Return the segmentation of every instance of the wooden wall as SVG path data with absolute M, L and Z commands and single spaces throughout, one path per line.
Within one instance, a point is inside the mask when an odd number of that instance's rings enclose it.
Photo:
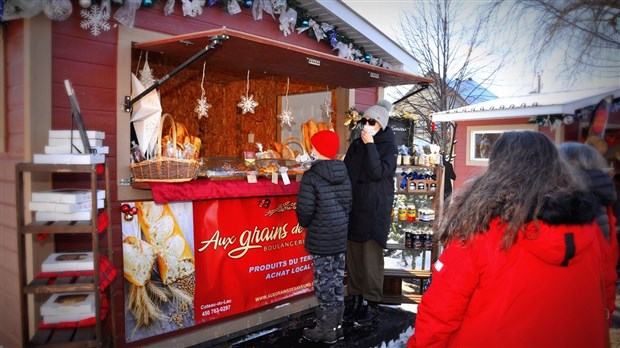
M 246 76 L 240 76 L 231 82 L 222 83 L 218 81 L 229 81 L 230 77 L 211 75 L 205 77 L 204 87 L 207 101 L 211 106 L 207 117 L 198 118 L 194 109 L 201 94 L 202 64 L 194 63 L 160 86 L 159 90 L 163 113 L 168 113 L 178 122 L 183 123 L 192 135 L 199 136 L 203 141 L 201 156 L 206 157 L 242 157 L 244 150 L 256 150 L 255 145 L 247 142 L 247 133 L 255 133 L 255 143 L 267 145 L 278 139 L 280 121 L 276 117 L 281 111 L 278 106 L 278 97 L 287 94 L 287 77 L 261 77 L 253 78 L 250 71 L 249 86 L 249 93 L 259 104 L 252 113 L 242 114 L 241 109 L 237 107 L 242 95 L 246 95 L 247 81 Z M 149 64 L 155 77 L 164 76 L 183 62 L 171 60 L 149 53 Z M 324 91 L 325 87 L 300 81 L 290 80 L 288 91 L 288 95 Z M 138 61 L 142 69 L 145 57 L 140 58 L 139 52 L 134 52 L 133 71 L 137 70 Z M 164 134 L 168 133 L 169 124 L 164 125 Z M 294 126 L 301 127 L 300 122 Z
M 6 152 L 0 154 L 0 300 L 0 345 L 4 347 L 21 347 L 21 322 L 17 316 L 20 312 L 19 293 L 18 284 L 16 214 L 15 199 L 16 195 L 15 176 L 15 164 L 24 161 L 24 87 L 24 26 L 23 21 L 17 21 L 5 27 L 5 45 L 0 51 L 6 63 L 6 92 L 7 104 L 1 101 L 1 107 L 6 107 L 6 127 L 7 135 Z
M 1 51 L 4 56 L 6 72 L 6 103 L 0 102 L 6 109 L 7 151 L 0 154 L 0 283 L 0 347 L 20 347 L 22 327 L 16 317 L 19 312 L 17 273 L 15 185 L 15 163 L 30 160 L 32 153 L 43 152 L 40 142 L 26 139 L 24 120 L 32 117 L 33 126 L 45 133 L 50 127 L 49 116 L 45 116 L 47 122 L 37 123 L 37 115 L 30 115 L 26 107 L 30 101 L 25 100 L 31 89 L 26 82 L 24 61 L 42 59 L 51 68 L 51 79 L 36 82 L 50 85 L 46 94 L 33 97 L 50 100 L 51 129 L 67 129 L 71 127 L 70 105 L 64 86 L 65 78 L 71 81 L 79 102 L 86 128 L 106 132 L 105 145 L 110 147 L 110 154 L 105 156 L 111 170 L 111 196 L 113 207 L 118 206 L 116 167 L 128 163 L 117 163 L 117 154 L 128 149 L 116 149 L 116 114 L 121 105 L 117 105 L 117 67 L 118 23 L 111 18 L 112 29 L 95 36 L 80 28 L 79 4 L 77 0 L 72 0 L 73 13 L 66 21 L 52 22 L 40 15 L 50 26 L 51 63 L 47 57 L 24 57 L 30 51 L 24 47 L 24 21 L 11 21 L 4 29 L 4 46 Z M 198 119 L 193 111 L 196 101 L 200 96 L 201 64 L 195 65 L 171 79 L 161 89 L 164 110 L 205 138 L 204 155 L 240 156 L 240 151 L 247 148 L 247 132 L 255 133 L 255 142 L 267 142 L 276 138 L 279 131 L 277 117 L 277 95 L 284 95 L 286 91 L 286 78 L 250 78 L 250 92 L 259 103 L 255 114 L 242 115 L 236 106 L 246 87 L 245 75 L 232 83 L 223 85 L 211 80 L 206 84 L 208 102 L 213 105 L 208 118 Z M 229 16 L 220 6 L 205 7 L 202 15 L 195 18 L 183 16 L 180 1 L 176 2 L 174 15 L 163 16 L 163 1 L 148 9 L 140 7 L 133 27 L 173 35 L 224 27 L 240 30 L 331 54 L 333 50 L 324 42 L 319 42 L 304 35 L 291 35 L 284 37 L 278 28 L 277 20 L 265 13 L 262 21 L 254 21 L 250 9 L 242 8 L 243 13 Z M 125 345 L 122 271 L 114 284 L 116 296 L 116 341 L 121 346 Z M 112 212 L 114 265 L 122 270 L 120 213 L 116 214 Z M 358 91 L 355 104 L 361 111 L 376 103 L 378 90 L 371 88 Z M 74 250 L 90 244 L 89 239 L 73 238 L 56 239 L 56 250 Z M 81 177 L 65 176 L 53 177 L 54 187 L 86 187 L 87 183 Z M 289 94 L 324 91 L 326 86 L 313 86 L 300 81 L 290 81 Z M 168 72 L 179 62 L 158 62 L 152 55 L 150 63 L 157 77 Z M 337 96 L 332 93 L 332 105 L 336 108 Z M 132 57 L 132 68 L 137 68 L 137 57 Z M 183 331 L 205 329 L 200 326 Z M 128 73 L 126 83 L 130 85 L 130 77 Z M 118 8 L 113 6 L 112 13 Z

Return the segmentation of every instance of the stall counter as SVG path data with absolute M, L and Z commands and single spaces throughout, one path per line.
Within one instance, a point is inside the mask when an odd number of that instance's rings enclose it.
M 126 343 L 136 343 L 163 335 L 177 334 L 181 328 L 210 326 L 222 319 L 233 319 L 240 315 L 256 318 L 257 324 L 265 320 L 257 309 L 269 308 L 283 301 L 301 301 L 307 310 L 309 302 L 302 295 L 311 295 L 313 290 L 312 258 L 305 249 L 305 229 L 298 224 L 295 211 L 300 182 L 292 181 L 286 185 L 280 180 L 276 185 L 270 179 L 259 178 L 255 184 L 242 180 L 221 180 L 199 179 L 183 183 L 148 183 L 155 201 L 124 202 L 128 212 L 136 211 L 134 219 L 131 215 L 122 220 L 124 259 L 135 265 L 147 264 L 148 278 L 144 284 L 126 281 L 126 298 L 140 300 L 129 304 L 125 314 Z M 156 309 L 144 314 L 140 305 L 154 293 L 173 295 L 168 301 L 152 302 Z M 298 311 L 300 307 L 290 306 L 291 310 Z M 125 268 L 125 273 L 130 273 L 135 270 Z M 157 313 L 164 313 L 163 319 Z
M 276 185 L 269 179 L 259 178 L 256 183 L 250 183 L 245 180 L 215 180 L 200 178 L 195 180 L 181 183 L 172 183 L 150 182 L 149 184 L 155 203 L 165 203 L 177 201 L 191 201 L 226 198 L 242 198 L 264 196 L 278 196 L 295 195 L 299 192 L 300 181 L 291 180 L 289 185 L 285 185 L 280 179 Z

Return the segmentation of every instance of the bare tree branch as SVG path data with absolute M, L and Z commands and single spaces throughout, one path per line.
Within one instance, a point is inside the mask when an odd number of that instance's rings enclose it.
M 406 99 L 396 106 L 396 112 L 407 115 L 415 115 L 416 119 L 414 138 L 437 143 L 445 154 L 449 154 L 453 136 L 452 131 L 453 125 L 447 123 L 437 126 L 436 132 L 432 133 L 431 113 L 450 109 L 469 104 L 488 90 L 485 89 L 492 84 L 494 77 L 502 66 L 508 53 L 489 46 L 490 34 L 484 30 L 488 28 L 489 14 L 485 12 L 481 15 L 475 15 L 470 2 L 447 0 L 415 1 L 411 10 L 403 11 L 400 16 L 400 28 L 403 36 L 398 39 L 399 43 L 417 59 L 423 74 L 436 82 L 422 92 Z M 481 87 L 471 90 L 463 88 L 466 82 L 469 86 L 472 79 L 479 83 Z M 398 99 L 410 91 L 398 90 Z M 465 12 L 471 13 L 468 18 L 462 18 Z

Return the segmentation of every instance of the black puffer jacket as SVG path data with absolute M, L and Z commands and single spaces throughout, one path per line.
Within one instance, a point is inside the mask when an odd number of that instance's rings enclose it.
M 397 147 L 395 143 L 395 135 L 389 126 L 379 131 L 374 137 L 374 143 L 364 144 L 361 138 L 354 140 L 347 152 L 344 160 L 351 180 L 353 192 L 353 207 L 350 215 L 349 234 L 348 239 L 357 242 L 365 242 L 372 239 L 385 248 L 390 227 L 390 218 L 394 197 L 394 177 L 396 166 Z
M 305 172 L 302 178 L 297 200 L 296 214 L 300 225 L 306 227 L 305 248 L 310 254 L 319 255 L 335 255 L 346 251 L 347 243 L 347 233 L 352 199 L 351 194 L 351 186 L 346 167 L 342 161 L 336 160 L 319 160 L 313 164 L 309 170 Z
M 614 206 L 617 198 L 614 184 L 609 175 L 600 170 L 584 170 L 583 172 L 588 179 L 588 186 L 597 199 L 599 204 L 597 208 L 597 221 L 606 239 L 609 240 L 610 232 L 609 217 L 607 213 L 607 206 Z

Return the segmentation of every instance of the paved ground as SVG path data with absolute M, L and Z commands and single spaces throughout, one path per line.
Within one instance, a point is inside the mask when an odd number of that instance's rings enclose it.
M 387 306 L 381 306 L 379 319 L 376 324 L 366 327 L 356 327 L 352 325 L 344 326 L 345 339 L 333 345 L 329 345 L 313 343 L 302 338 L 302 328 L 312 325 L 313 314 L 306 314 L 270 329 L 265 330 L 237 339 L 210 347 L 219 348 L 248 348 L 260 347 L 281 348 L 306 347 L 304 348 L 334 347 L 338 348 L 353 347 L 365 348 L 372 347 L 380 347 L 383 343 L 398 339 L 400 334 L 412 326 L 415 314 L 397 307 Z M 193 348 L 204 348 L 209 346 L 203 345 L 198 345 Z
M 344 348 L 349 347 L 358 347 L 362 348 L 381 347 L 391 341 L 398 341 L 401 334 L 411 327 L 415 319 L 415 313 L 395 306 L 382 306 L 378 322 L 374 325 L 367 327 L 344 326 L 346 339 L 328 347 Z M 329 346 L 308 342 L 301 337 L 303 328 L 311 325 L 314 315 L 310 313 L 304 313 L 284 323 L 249 335 L 216 345 L 197 345 L 192 348 L 204 348 L 208 347 L 219 348 L 256 348 L 260 347 L 281 348 L 314 348 Z M 620 348 L 620 281 L 617 287 L 616 307 L 618 308 L 614 313 L 612 328 L 610 330 L 611 348 Z M 393 347 L 405 346 L 401 338 L 401 342 L 391 346 Z

